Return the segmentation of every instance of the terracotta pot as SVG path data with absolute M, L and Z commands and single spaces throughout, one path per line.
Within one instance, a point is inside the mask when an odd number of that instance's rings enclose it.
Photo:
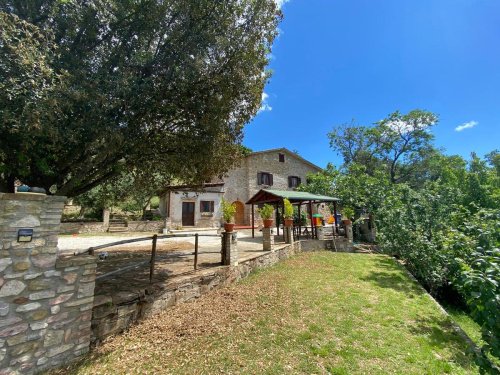
M 274 219 L 264 219 L 263 221 L 264 225 L 264 228 L 271 228 L 273 224 Z
M 343 224 L 346 225 L 351 225 L 352 223 L 352 221 L 348 219 L 346 219 L 342 220 Z
M 235 224 L 233 223 L 224 223 L 224 230 L 227 232 L 233 232 Z
M 284 222 L 285 222 L 285 226 L 288 227 L 292 227 L 293 225 L 293 219 L 285 219 Z

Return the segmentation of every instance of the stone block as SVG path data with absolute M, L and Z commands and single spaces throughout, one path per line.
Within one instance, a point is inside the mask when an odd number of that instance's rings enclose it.
M 74 285 L 67 285 L 65 286 L 59 286 L 56 291 L 57 294 L 64 293 L 72 291 L 74 291 L 75 287 Z
M 10 337 L 26 331 L 28 328 L 28 324 L 26 323 L 22 323 L 20 324 L 14 325 L 10 325 L 4 328 L 0 329 L 0 338 Z
M 49 347 L 61 344 L 63 340 L 64 336 L 64 330 L 48 330 L 46 334 L 45 333 L 44 343 L 44 347 Z
M 0 292 L 0 297 L 5 297 L 9 296 L 18 295 L 26 288 L 26 284 L 21 281 L 17 280 L 10 280 L 6 282 L 5 282 L 3 286 L 1 287 Z
M 65 293 L 67 294 L 62 294 L 51 300 L 49 303 L 51 306 L 56 305 L 63 303 L 67 301 L 73 297 L 74 293 Z
M 45 291 L 35 292 L 30 294 L 29 297 L 30 300 L 39 300 L 44 299 L 51 298 L 55 297 L 56 294 L 54 290 L 43 290 Z
M 56 266 L 57 269 L 65 269 L 69 267 L 83 266 L 89 264 L 95 263 L 97 259 L 93 256 L 89 255 L 79 255 L 77 256 L 62 256 L 58 258 Z
M 36 321 L 44 319 L 49 315 L 49 312 L 47 310 L 39 309 L 41 310 L 37 310 L 30 313 L 29 315 L 31 319 Z
M 39 268 L 45 269 L 54 267 L 56 262 L 57 257 L 56 254 L 43 254 L 39 255 L 33 256 L 31 258 L 33 265 Z
M 33 330 L 37 330 L 44 329 L 48 327 L 48 323 L 42 321 L 40 322 L 36 322 L 30 323 L 30 328 Z
M 85 304 L 89 303 L 93 303 L 93 296 L 85 298 L 74 300 L 75 301 L 66 302 L 65 305 L 67 307 L 79 306 Z
M 14 324 L 18 323 L 22 321 L 22 318 L 18 316 L 10 316 L 12 317 L 5 318 L 1 320 L 0 321 L 0 328 L 3 327 L 10 326 Z
M 60 271 L 52 270 L 48 270 L 50 271 L 45 271 L 44 274 L 45 277 L 57 277 L 61 276 L 62 273 Z
M 68 344 L 62 345 L 49 349 L 47 356 L 48 357 L 50 358 L 63 353 L 73 348 L 75 345 L 71 343 L 72 344 Z
M 33 302 L 35 303 L 30 303 L 22 305 L 16 308 L 16 312 L 25 312 L 35 310 L 41 307 L 41 304 L 37 302 Z
M 0 317 L 4 317 L 4 316 L 8 315 L 10 308 L 9 304 L 4 302 L 0 301 Z
M 33 291 L 42 291 L 51 288 L 51 284 L 52 285 L 50 281 L 45 279 L 40 279 L 36 280 L 37 279 L 30 281 L 27 283 L 28 287 L 28 290 Z
M 39 273 L 29 273 L 24 275 L 24 280 L 31 280 L 39 277 L 44 274 L 41 272 L 37 272 Z
M 72 272 L 65 274 L 63 277 L 67 284 L 73 284 L 76 280 L 78 276 L 79 275 L 75 272 Z
M 60 310 L 60 305 L 54 305 L 56 306 L 52 306 L 51 309 L 51 314 L 57 314 Z
M 77 297 L 79 298 L 92 296 L 94 295 L 94 291 L 95 283 L 87 283 L 85 284 L 80 284 L 80 285 L 78 289 L 78 293 Z

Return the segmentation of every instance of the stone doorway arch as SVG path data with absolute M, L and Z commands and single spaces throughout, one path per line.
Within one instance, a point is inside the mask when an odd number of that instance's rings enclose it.
M 232 204 L 234 205 L 236 209 L 235 218 L 235 224 L 238 225 L 245 225 L 245 208 L 244 204 L 240 201 L 234 201 Z

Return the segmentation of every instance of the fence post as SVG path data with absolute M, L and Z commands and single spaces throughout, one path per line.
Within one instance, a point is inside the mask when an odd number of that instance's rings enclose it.
M 154 274 L 154 270 L 156 255 L 157 236 L 155 233 L 152 238 L 152 249 L 150 265 L 150 283 L 152 282 L 153 274 Z
M 198 238 L 199 236 L 197 232 L 195 235 L 195 246 L 194 263 L 194 270 L 197 270 L 198 256 Z

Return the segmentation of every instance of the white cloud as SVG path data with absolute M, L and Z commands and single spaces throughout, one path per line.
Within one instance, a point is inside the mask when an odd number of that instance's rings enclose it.
M 286 3 L 290 1 L 291 0 L 275 0 L 276 4 L 277 4 L 278 8 L 280 8 Z
M 272 107 L 269 104 L 267 100 L 269 97 L 269 95 L 267 93 L 263 92 L 262 95 L 261 107 L 259 108 L 258 113 L 266 111 L 272 111 Z
M 479 123 L 476 121 L 470 121 L 465 123 L 461 125 L 460 125 L 455 128 L 455 131 L 460 132 L 466 129 L 469 129 L 474 127 L 478 125 Z

